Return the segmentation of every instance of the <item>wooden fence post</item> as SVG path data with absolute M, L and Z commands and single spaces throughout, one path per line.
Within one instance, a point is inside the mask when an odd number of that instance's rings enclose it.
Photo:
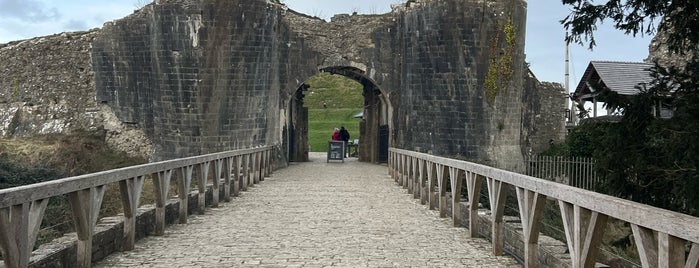
M 198 189 L 199 193 L 198 198 L 198 208 L 199 214 L 203 214 L 205 211 L 206 189 L 208 178 L 210 167 L 210 161 L 205 162 L 200 164 L 200 175 L 198 178 Z
M 137 177 L 128 179 L 119 182 L 120 187 L 121 199 L 123 205 L 124 215 L 124 236 L 125 240 L 124 245 L 124 250 L 133 250 L 135 247 L 136 219 L 138 208 L 138 202 L 140 198 L 145 180 L 145 176 L 139 176 Z
M 3 259 L 5 266 L 9 268 L 22 267 L 27 267 L 30 259 L 32 250 L 37 237 L 43 216 L 49 200 L 50 199 L 46 198 L 32 202 L 15 205 L 0 209 L 0 245 L 2 249 Z
M 444 165 L 440 164 L 436 164 L 437 174 L 437 179 L 439 190 L 439 212 L 440 218 L 446 218 L 446 168 Z
M 462 178 L 464 171 L 460 169 L 453 167 L 449 167 L 449 176 L 451 185 L 452 199 L 452 212 L 453 226 L 458 227 L 461 225 L 461 209 L 460 205 L 461 199 L 461 194 Z
M 77 266 L 86 268 L 91 267 L 92 251 L 92 240 L 94 232 L 94 227 L 97 223 L 100 208 L 106 189 L 106 185 L 76 191 L 69 194 L 69 199 L 75 222 L 75 226 L 78 238 L 77 253 Z
M 168 191 L 169 191 L 172 172 L 172 170 L 166 170 L 160 172 L 155 176 L 153 176 L 154 189 L 155 193 L 156 209 L 156 215 L 155 234 L 159 236 L 164 235 L 165 223 L 165 205 L 167 201 Z
M 483 180 L 482 176 L 472 172 L 468 172 L 466 178 L 469 202 L 469 233 L 471 237 L 478 237 L 478 210 L 482 184 Z
M 179 194 L 178 193 L 179 201 L 179 224 L 186 224 L 188 216 L 188 198 L 192 179 L 192 175 L 194 166 L 193 165 L 189 165 L 181 168 L 182 176 L 177 185 Z
M 435 192 L 435 181 L 437 177 L 436 170 L 436 164 L 428 161 L 426 167 L 427 171 L 428 195 L 428 201 L 429 209 L 431 210 L 435 210 L 437 203 Z
M 413 157 L 412 166 L 412 181 L 411 186 L 413 194 L 413 198 L 416 199 L 420 198 L 420 191 L 421 187 L 420 182 L 420 177 L 418 163 L 419 162 L 417 157 Z
M 493 255 L 500 256 L 504 254 L 504 233 L 503 235 L 504 225 L 503 219 L 504 213 L 504 209 L 507 192 L 506 186 L 504 183 L 493 178 L 487 177 L 486 180 L 488 188 L 489 198 L 491 208 L 492 222 L 492 235 Z
M 594 267 L 597 250 L 603 234 L 604 228 L 608 217 L 606 215 L 593 211 L 559 200 L 559 205 L 563 219 L 564 227 L 573 268 L 585 268 Z
M 539 227 L 546 200 L 546 196 L 540 194 L 523 188 L 516 187 L 516 191 L 523 230 L 523 237 L 525 248 L 524 259 L 525 267 L 530 268 L 534 268 L 539 267 L 538 251 Z
M 241 190 L 240 171 L 240 156 L 234 156 L 230 158 L 230 160 L 229 164 L 230 168 L 231 178 L 233 186 L 233 196 L 235 197 L 239 196 L 240 188 Z
M 425 160 L 423 159 L 419 159 L 418 162 L 418 177 L 420 193 L 419 192 L 420 198 L 420 203 L 423 205 L 427 204 L 428 196 L 428 189 L 426 183 L 425 164 Z

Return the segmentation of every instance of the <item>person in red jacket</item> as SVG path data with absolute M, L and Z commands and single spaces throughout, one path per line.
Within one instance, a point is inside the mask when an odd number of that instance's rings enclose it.
M 333 133 L 332 136 L 332 140 L 335 141 L 341 141 L 341 138 L 339 133 L 339 129 L 337 128 L 335 128 Z

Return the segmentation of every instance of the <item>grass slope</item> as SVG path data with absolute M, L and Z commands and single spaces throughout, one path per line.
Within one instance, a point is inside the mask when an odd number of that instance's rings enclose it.
M 355 81 L 339 75 L 334 75 L 323 73 L 309 78 L 305 83 L 311 86 L 305 94 L 304 102 L 305 106 L 309 108 L 309 139 L 310 151 L 317 152 L 323 152 L 327 151 L 327 141 L 331 140 L 333 129 L 343 126 L 349 131 L 352 139 L 360 139 L 359 134 L 359 123 L 361 119 L 352 117 L 363 110 L 363 106 L 362 85 Z M 323 103 L 327 104 L 328 109 L 323 109 Z
M 312 152 L 323 152 L 327 151 L 327 142 L 330 141 L 334 129 L 343 126 L 349 131 L 351 140 L 359 139 L 359 125 L 360 119 L 353 118 L 354 115 L 361 111 L 361 109 L 332 109 L 309 109 L 309 144 Z

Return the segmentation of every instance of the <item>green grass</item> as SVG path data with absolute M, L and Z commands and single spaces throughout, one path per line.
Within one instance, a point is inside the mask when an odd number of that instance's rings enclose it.
M 360 139 L 359 134 L 359 125 L 360 119 L 352 117 L 361 111 L 361 109 L 309 109 L 309 144 L 312 152 L 323 152 L 327 151 L 327 142 L 330 141 L 334 129 L 343 126 L 349 131 L 351 140 Z
M 362 111 L 364 98 L 362 95 L 362 85 L 353 80 L 340 75 L 333 75 L 326 73 L 321 73 L 309 79 L 305 82 L 311 86 L 305 94 L 304 102 L 305 106 L 309 108 L 309 144 L 312 152 L 323 152 L 327 151 L 327 142 L 331 140 L 331 136 L 334 129 L 343 126 L 349 131 L 352 140 L 359 139 L 359 123 L 361 119 L 352 117 Z M 323 103 L 327 104 L 328 109 L 323 109 Z
M 308 79 L 305 83 L 311 86 L 305 94 L 304 105 L 310 109 L 322 109 L 322 105 L 325 101 L 329 109 L 346 108 L 354 108 L 361 109 L 364 99 L 362 95 L 363 86 L 357 82 L 353 80 L 340 75 L 334 75 L 327 73 L 321 73 Z

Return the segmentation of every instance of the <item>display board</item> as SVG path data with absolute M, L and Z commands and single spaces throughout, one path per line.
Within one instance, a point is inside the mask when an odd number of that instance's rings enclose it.
M 344 162 L 345 149 L 344 142 L 342 141 L 329 141 L 328 144 L 327 158 L 326 162 L 328 162 L 331 160 L 340 160 Z

